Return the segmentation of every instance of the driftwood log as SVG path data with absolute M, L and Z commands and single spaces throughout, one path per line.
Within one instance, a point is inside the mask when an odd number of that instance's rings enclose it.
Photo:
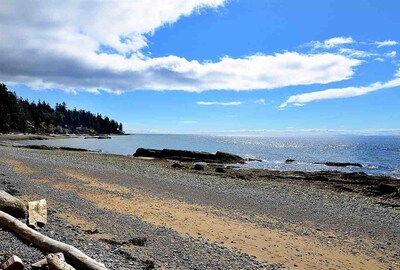
M 23 218 L 27 217 L 26 216 L 26 212 L 27 212 L 25 204 L 22 201 L 15 197 L 2 190 L 0 190 L 0 211 L 3 211 L 12 215 L 16 217 Z
M 62 252 L 65 256 L 70 264 L 77 269 L 88 270 L 109 270 L 102 264 L 89 257 L 82 252 L 76 248 L 72 246 L 55 240 L 43 235 L 40 233 L 30 228 L 19 220 L 4 212 L 0 210 L 0 226 L 7 229 L 12 232 L 18 235 L 20 238 L 33 244 L 47 252 L 52 253 Z

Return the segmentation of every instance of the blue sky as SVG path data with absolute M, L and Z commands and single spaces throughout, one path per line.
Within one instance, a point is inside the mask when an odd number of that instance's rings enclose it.
M 122 122 L 128 132 L 243 134 L 250 135 L 321 134 L 400 134 L 400 64 L 398 52 L 400 48 L 400 20 L 398 14 L 400 2 L 392 0 L 381 1 L 355 0 L 351 1 L 331 0 L 320 1 L 242 0 L 229 1 L 215 0 L 167 1 L 144 1 L 123 6 L 117 3 L 92 6 L 91 2 L 77 1 L 77 5 L 49 3 L 27 7 L 25 1 L 10 1 L 0 7 L 0 38 L 10 42 L 0 44 L 0 79 L 19 95 L 30 100 L 45 100 L 53 104 L 65 101 L 70 108 L 84 109 L 103 114 Z M 92 12 L 82 12 L 86 6 Z

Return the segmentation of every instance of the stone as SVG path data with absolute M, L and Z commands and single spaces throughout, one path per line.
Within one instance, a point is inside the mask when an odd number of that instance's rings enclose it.
M 172 168 L 182 168 L 182 165 L 179 163 L 174 163 L 173 165 L 172 163 Z
M 386 184 L 379 184 L 376 188 L 376 192 L 382 195 L 390 194 L 398 192 L 398 189 L 394 186 Z
M 195 164 L 194 165 L 194 169 L 200 171 L 200 170 L 203 171 L 205 170 L 206 165 L 198 163 L 197 163 Z
M 2 190 L 0 190 L 0 210 L 18 218 L 25 218 L 27 213 L 26 205 L 20 200 L 17 198 Z
M 220 173 L 224 173 L 227 171 L 222 167 L 217 167 L 216 169 L 215 167 L 215 172 Z
M 1 269 L 6 270 L 22 270 L 24 269 L 24 265 L 22 261 L 18 256 L 14 255 L 12 256 L 4 262 Z
M 145 237 L 136 237 L 129 240 L 129 241 L 132 245 L 139 246 L 145 246 L 146 242 L 147 242 L 147 238 Z
M 362 168 L 363 166 L 362 164 L 358 163 L 342 162 L 326 162 L 322 163 L 314 163 L 316 164 L 320 164 L 328 166 L 343 167 L 358 167 Z
M 36 229 L 37 229 L 44 226 L 47 222 L 47 203 L 45 199 L 41 199 L 43 200 L 29 202 L 28 205 L 28 225 Z

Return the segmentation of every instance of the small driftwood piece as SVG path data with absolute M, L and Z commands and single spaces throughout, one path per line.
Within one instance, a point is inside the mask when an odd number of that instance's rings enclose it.
M 6 261 L 5 261 L 1 267 L 1 269 L 8 270 L 22 270 L 24 269 L 24 265 L 21 259 L 17 256 L 13 255 Z
M 55 254 L 48 254 L 46 257 L 47 262 L 50 270 L 77 270 L 74 268 L 66 262 L 63 254 L 61 253 L 57 253 Z
M 47 258 L 43 259 L 31 265 L 32 270 L 38 270 L 45 269 L 45 268 L 47 265 L 47 259 L 45 259 Z
M 28 225 L 36 229 L 38 229 L 46 224 L 47 224 L 47 203 L 45 199 L 41 199 L 43 200 L 29 202 L 28 205 Z
M 47 252 L 62 252 L 69 262 L 73 266 L 77 269 L 84 270 L 109 270 L 103 265 L 105 264 L 100 263 L 89 257 L 82 252 L 76 248 L 72 246 L 55 240 L 43 235 L 40 233 L 30 228 L 25 224 L 8 214 L 0 210 L 0 227 L 5 228 L 14 233 L 24 240 L 30 242 Z

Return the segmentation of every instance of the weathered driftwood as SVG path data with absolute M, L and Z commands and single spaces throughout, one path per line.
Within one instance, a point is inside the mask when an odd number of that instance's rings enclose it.
M 47 203 L 45 199 L 41 199 L 43 200 L 29 202 L 28 205 L 28 225 L 36 229 L 38 229 L 46 224 L 47 224 Z
M 74 268 L 66 262 L 63 254 L 61 253 L 57 253 L 55 254 L 48 254 L 46 257 L 47 262 L 50 270 L 75 270 L 75 268 Z
M 32 270 L 36 270 L 45 269 L 45 268 L 47 265 L 47 259 L 45 259 L 47 258 L 43 259 L 31 265 Z
M 0 211 L 3 211 L 9 214 L 19 218 L 25 218 L 26 216 L 26 207 L 24 203 L 17 198 L 13 196 L 2 190 L 0 190 Z
M 32 269 L 33 270 L 40 270 L 44 269 L 57 270 L 75 270 L 75 268 L 74 268 L 65 261 L 65 258 L 63 254 L 63 253 L 58 252 L 60 253 L 51 254 L 53 253 L 48 254 L 45 258 L 31 265 Z
M 13 255 L 6 261 L 5 261 L 1 267 L 1 269 L 8 270 L 22 270 L 24 269 L 24 265 L 21 259 L 17 256 Z
M 102 264 L 89 257 L 82 252 L 76 248 L 72 246 L 55 240 L 43 235 L 40 233 L 30 228 L 19 220 L 4 212 L 0 210 L 0 226 L 7 229 L 16 234 L 21 238 L 33 244 L 47 252 L 57 253 L 58 252 L 62 252 L 70 263 L 73 266 L 77 269 L 88 270 L 109 270 Z

